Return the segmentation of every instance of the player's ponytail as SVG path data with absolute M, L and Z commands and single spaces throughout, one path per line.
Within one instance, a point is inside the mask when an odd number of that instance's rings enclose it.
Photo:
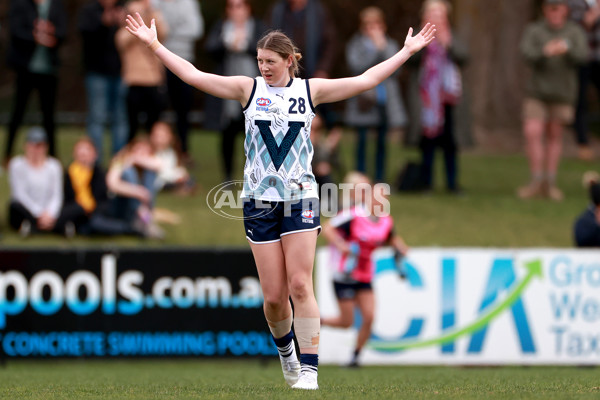
M 269 32 L 258 41 L 257 46 L 257 50 L 259 49 L 270 50 L 280 55 L 284 59 L 288 59 L 289 56 L 292 56 L 292 63 L 289 68 L 290 76 L 294 77 L 298 75 L 299 69 L 299 61 L 301 60 L 302 56 L 297 47 L 293 43 L 291 39 L 282 32 L 278 30 L 274 30 Z

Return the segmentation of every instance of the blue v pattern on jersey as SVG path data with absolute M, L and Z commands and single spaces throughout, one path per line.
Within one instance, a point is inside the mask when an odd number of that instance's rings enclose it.
M 310 138 L 310 132 L 312 121 L 315 115 L 310 93 L 309 81 L 297 78 L 292 78 L 286 87 L 274 87 L 267 85 L 262 77 L 257 77 L 251 97 L 244 110 L 246 133 L 244 146 L 246 157 L 244 169 L 244 183 L 242 198 L 250 198 L 266 201 L 288 201 L 306 198 L 318 198 L 318 190 L 311 165 L 314 150 Z
M 304 122 L 293 121 L 289 121 L 289 127 L 288 131 L 282 139 L 279 146 L 270 129 L 271 121 L 255 120 L 255 123 L 259 130 L 272 161 L 275 168 L 278 171 L 281 166 L 288 155 L 301 129 L 305 125 Z

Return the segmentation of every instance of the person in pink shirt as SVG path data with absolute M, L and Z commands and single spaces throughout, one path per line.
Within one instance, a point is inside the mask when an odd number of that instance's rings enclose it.
M 356 346 L 349 366 L 356 367 L 358 363 L 359 354 L 370 336 L 374 316 L 375 304 L 375 299 L 371 283 L 374 275 L 374 264 L 371 258 L 373 251 L 382 246 L 390 245 L 401 255 L 406 255 L 408 248 L 403 239 L 394 232 L 394 222 L 389 213 L 389 203 L 387 199 L 385 190 L 387 185 L 380 184 L 373 186 L 367 183 L 358 183 L 354 189 L 354 197 L 366 199 L 362 203 L 358 202 L 331 219 L 324 225 L 323 234 L 328 241 L 340 254 L 339 261 L 335 269 L 333 281 L 340 312 L 339 316 L 332 318 L 325 318 L 321 320 L 322 325 L 343 328 L 349 328 L 353 325 L 354 307 L 358 307 L 361 313 L 362 320 L 358 335 Z

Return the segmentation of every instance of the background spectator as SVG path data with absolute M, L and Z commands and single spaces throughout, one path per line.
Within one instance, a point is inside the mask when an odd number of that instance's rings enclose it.
M 525 137 L 531 177 L 530 183 L 518 189 L 518 197 L 525 199 L 543 195 L 557 201 L 562 200 L 563 194 L 556 185 L 556 175 L 562 151 L 562 136 L 564 125 L 573 122 L 574 106 L 577 94 L 577 68 L 586 61 L 588 52 L 585 34 L 581 27 L 568 19 L 569 10 L 565 0 L 545 0 L 543 7 L 543 18 L 528 25 L 521 42 L 521 52 L 532 72 L 528 82 L 527 95 L 523 105 L 524 123 L 523 129 Z
M 41 127 L 33 127 L 27 132 L 24 156 L 16 156 L 9 162 L 8 173 L 11 195 L 9 209 L 9 224 L 14 229 L 18 229 L 21 236 L 26 237 L 32 232 L 41 231 L 53 231 L 63 203 L 63 185 L 62 168 L 59 161 L 52 157 L 48 156 L 48 148 L 47 135 Z
M 300 72 L 300 78 L 311 78 L 315 77 L 326 78 L 330 76 L 337 52 L 336 47 L 336 38 L 335 25 L 328 12 L 319 0 L 278 0 L 272 8 L 268 20 L 271 28 L 283 31 L 294 43 L 300 50 L 303 56 Z
M 574 125 L 579 150 L 578 154 L 580 159 L 589 160 L 593 159 L 593 151 L 589 143 L 589 136 L 588 132 L 589 128 L 589 89 L 592 84 L 595 88 L 597 94 L 600 94 L 600 6 L 597 0 L 568 0 L 571 18 L 582 26 L 587 33 L 590 50 L 588 61 L 579 67 L 579 86 Z
M 153 0 L 153 4 L 162 14 L 169 29 L 169 33 L 163 44 L 173 52 L 191 63 L 195 63 L 195 42 L 201 38 L 204 32 L 204 22 L 198 0 Z M 190 126 L 189 115 L 193 102 L 193 88 L 167 69 L 166 76 L 169 101 L 176 114 L 176 127 L 184 158 L 189 161 L 188 140 L 188 134 Z
M 59 63 L 58 51 L 67 33 L 67 17 L 62 0 L 11 0 L 9 12 L 10 30 L 10 40 L 7 60 L 9 66 L 16 70 L 16 79 L 12 112 L 10 119 L 3 163 L 7 164 L 12 152 L 13 143 L 24 116 L 26 106 L 32 91 L 37 90 L 39 94 L 40 106 L 43 117 L 43 125 L 47 135 L 50 155 L 55 155 L 55 122 L 54 117 L 58 78 L 57 78 Z
M 331 78 L 332 72 L 338 53 L 336 26 L 328 11 L 319 0 L 278 0 L 271 9 L 267 19 L 270 28 L 283 31 L 294 43 L 300 50 L 302 57 L 299 77 L 306 79 L 311 78 Z M 327 129 L 342 129 L 336 125 L 338 118 L 333 106 L 327 103 L 318 106 L 318 110 L 323 116 Z
M 217 63 L 217 74 L 228 76 L 242 75 L 254 77 L 259 75 L 256 59 L 256 44 L 266 29 L 263 24 L 252 16 L 252 9 L 247 0 L 227 0 L 225 18 L 217 21 L 210 31 L 205 47 L 206 51 Z M 234 100 L 218 100 L 221 106 L 220 119 L 222 163 L 226 182 L 232 179 L 233 163 L 235 151 L 235 138 L 238 132 L 244 132 L 244 119 L 239 102 Z
M 590 171 L 584 175 L 584 186 L 589 192 L 591 203 L 587 209 L 576 219 L 574 226 L 574 239 L 577 247 L 600 247 L 600 176 L 597 172 Z
M 77 140 L 73 148 L 73 160 L 66 170 L 64 177 L 64 200 L 62 210 L 56 226 L 64 227 L 65 236 L 70 237 L 76 233 L 87 234 L 94 233 L 117 234 L 130 232 L 129 227 L 117 220 L 112 221 L 104 215 L 109 211 L 110 202 L 106 182 L 106 174 L 97 161 L 97 153 L 92 140 L 85 136 Z
M 327 183 L 336 183 L 333 174 L 335 168 L 340 169 L 340 164 L 337 155 L 337 149 L 341 136 L 340 132 L 336 130 L 327 135 L 323 119 L 318 112 L 313 119 L 311 126 L 310 138 L 314 149 L 314 153 L 312 161 L 313 172 L 318 185 L 320 186 Z
M 456 136 L 457 119 L 465 117 L 460 104 L 464 99 L 461 73 L 460 68 L 466 64 L 468 56 L 466 46 L 453 33 L 449 19 L 451 5 L 445 0 L 426 0 L 423 5 L 421 24 L 430 22 L 436 26 L 436 40 L 429 46 L 409 60 L 407 64 L 411 69 L 409 84 L 409 137 L 419 136 L 422 156 L 422 177 L 425 190 L 431 190 L 433 186 L 433 168 L 436 148 L 441 147 L 444 155 L 447 189 L 453 193 L 460 193 L 460 187 L 458 183 L 458 150 Z
M 64 192 L 64 204 L 57 225 L 65 227 L 65 235 L 70 236 L 76 233 L 85 234 L 99 234 L 112 235 L 127 234 L 144 235 L 143 224 L 136 224 L 120 219 L 111 217 L 111 200 L 108 196 L 108 190 L 106 182 L 106 173 L 97 161 L 97 152 L 91 139 L 87 137 L 82 137 L 75 144 L 73 148 L 73 161 L 68 167 L 65 173 Z
M 195 185 L 184 165 L 180 150 L 176 138 L 173 134 L 171 127 L 166 122 L 158 121 L 153 126 L 150 136 L 150 143 L 155 157 L 160 160 L 160 167 L 157 172 L 155 187 L 157 191 L 166 190 L 171 190 L 178 194 L 186 195 L 194 193 Z
M 129 142 L 137 133 L 140 121 L 140 112 L 145 114 L 144 124 L 146 132 L 150 132 L 152 126 L 160 117 L 161 112 L 165 110 L 167 103 L 167 96 L 165 82 L 165 71 L 162 64 L 146 46 L 131 35 L 123 26 L 116 34 L 116 43 L 122 62 L 122 75 L 127 87 L 127 104 L 129 127 Z M 155 19 L 157 28 L 160 33 L 159 40 L 163 41 L 168 34 L 168 28 L 160 12 L 152 7 L 149 0 L 135 0 L 127 3 L 127 13 L 133 15 L 137 12 L 146 20 Z
M 125 11 L 118 0 L 92 0 L 81 8 L 78 21 L 78 27 L 83 39 L 83 62 L 85 73 L 85 84 L 88 105 L 87 128 L 87 133 L 93 141 L 98 154 L 98 158 L 102 163 L 103 157 L 103 136 L 106 125 L 110 125 L 112 142 L 112 156 L 127 143 L 128 135 L 127 111 L 125 102 L 126 90 L 121 78 L 121 63 L 115 42 L 115 36 L 118 29 L 124 22 L 126 16 Z
M 398 82 L 398 72 L 395 73 L 375 88 L 350 99 L 346 103 L 346 124 L 357 127 L 358 139 L 356 157 L 356 170 L 365 173 L 367 168 L 365 164 L 367 135 L 369 129 L 373 128 L 377 129 L 377 143 L 375 161 L 375 181 L 380 182 L 385 181 L 385 151 L 388 128 L 397 128 L 405 125 L 407 120 Z M 351 74 L 358 75 L 382 61 L 392 56 L 399 51 L 398 42 L 386 35 L 386 29 L 385 18 L 382 10 L 376 7 L 368 7 L 360 12 L 360 31 L 352 37 L 346 48 L 346 60 Z
M 153 221 L 152 212 L 156 195 L 156 181 L 157 171 L 161 168 L 160 160 L 153 156 L 150 143 L 147 137 L 136 137 L 133 141 L 116 154 L 111 163 L 107 175 L 107 185 L 110 192 L 115 195 L 112 203 L 110 216 L 118 219 L 134 227 L 139 231 L 143 231 L 145 236 L 162 239 L 165 233 Z

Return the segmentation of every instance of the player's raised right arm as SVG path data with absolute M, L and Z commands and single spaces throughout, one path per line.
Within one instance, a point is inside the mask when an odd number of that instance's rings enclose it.
M 145 44 L 151 48 L 167 68 L 184 81 L 202 91 L 217 97 L 227 99 L 238 100 L 242 105 L 246 104 L 250 96 L 253 86 L 253 79 L 245 76 L 239 76 L 227 77 L 203 72 L 194 67 L 191 63 L 173 53 L 159 43 L 157 38 L 156 27 L 154 19 L 151 22 L 150 27 L 146 26 L 140 14 L 136 12 L 136 18 L 130 15 L 127 16 L 125 28 Z

